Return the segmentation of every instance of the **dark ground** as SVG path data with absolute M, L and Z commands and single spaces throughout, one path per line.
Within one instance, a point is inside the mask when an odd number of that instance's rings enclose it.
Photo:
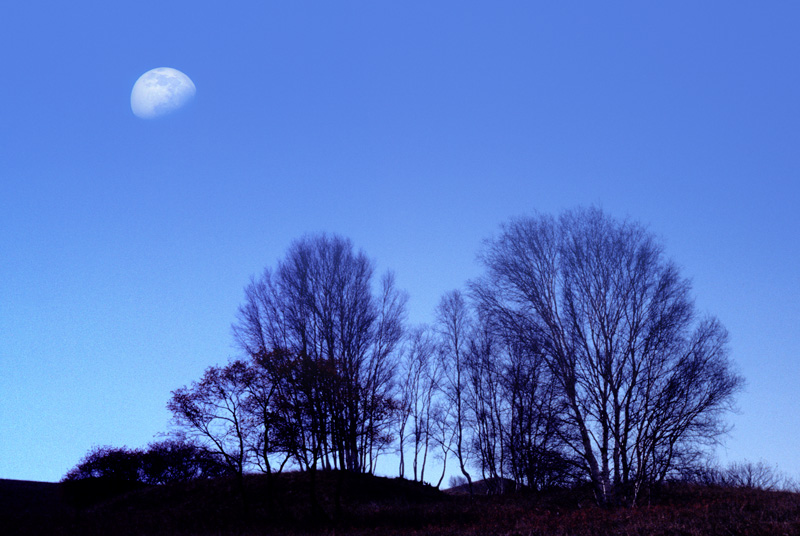
M 475 496 L 443 493 L 429 486 L 403 480 L 332 472 L 318 472 L 312 482 L 309 474 L 288 473 L 269 478 L 263 475 L 246 476 L 243 490 L 235 478 L 136 489 L 99 482 L 81 482 L 77 488 L 61 484 L 0 480 L 0 534 L 94 535 L 233 535 L 288 534 L 362 535 L 366 534 L 493 535 L 515 536 L 552 535 L 800 535 L 800 494 L 754 490 L 673 486 L 649 498 L 649 503 L 632 508 L 602 509 L 592 505 L 586 494 L 567 492 L 545 495 L 521 493 L 498 496 Z

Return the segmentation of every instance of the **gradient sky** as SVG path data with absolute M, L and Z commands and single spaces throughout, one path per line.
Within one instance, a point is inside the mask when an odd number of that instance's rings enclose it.
M 0 22 L 0 454 L 0 478 L 56 481 L 94 445 L 142 447 L 168 428 L 170 391 L 199 378 L 206 367 L 237 355 L 229 329 L 248 279 L 281 258 L 290 242 L 308 232 L 330 231 L 349 237 L 409 292 L 411 322 L 431 321 L 439 296 L 481 273 L 475 258 L 482 241 L 512 216 L 597 204 L 616 217 L 630 217 L 648 225 L 693 283 L 698 309 L 718 316 L 731 333 L 731 356 L 748 383 L 721 456 L 726 460 L 763 460 L 800 477 L 800 276 L 800 98 L 800 8 L 793 3 L 681 2 L 571 2 L 365 1 L 307 2 L 30 2 L 5 4 Z M 140 74 L 162 65 L 184 71 L 197 85 L 197 98 L 178 114 L 152 121 L 136 118 L 130 108 L 130 90 Z

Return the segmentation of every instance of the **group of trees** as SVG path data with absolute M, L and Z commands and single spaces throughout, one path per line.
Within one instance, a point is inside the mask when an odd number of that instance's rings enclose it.
M 499 236 L 487 243 L 481 257 L 487 273 L 470 286 L 479 320 L 499 345 L 506 377 L 513 376 L 520 351 L 523 365 L 541 392 L 533 437 L 542 438 L 543 449 L 523 449 L 522 456 L 543 454 L 545 464 L 565 462 L 591 483 L 599 503 L 635 499 L 643 485 L 659 482 L 699 463 L 705 447 L 717 440 L 725 430 L 724 418 L 744 380 L 733 372 L 727 350 L 727 332 L 715 317 L 699 317 L 691 297 L 689 281 L 680 276 L 677 267 L 664 257 L 663 248 L 640 224 L 612 219 L 596 208 L 565 212 L 558 219 L 546 216 L 518 219 L 504 226 Z M 503 410 L 509 413 L 507 428 L 513 428 L 515 386 L 510 386 L 508 399 L 493 407 L 502 425 Z M 513 469 L 520 454 L 509 430 L 507 455 L 499 442 L 500 456 L 505 456 Z M 536 469 L 539 460 L 529 459 Z M 537 405 L 526 402 L 529 410 Z
M 692 300 L 689 283 L 664 255 L 662 246 L 638 223 L 614 220 L 597 208 L 569 211 L 556 218 L 541 216 L 513 220 L 485 245 L 480 258 L 486 274 L 471 283 L 466 297 L 457 290 L 442 297 L 433 330 L 437 339 L 436 359 L 420 360 L 416 350 L 406 367 L 408 380 L 417 378 L 423 362 L 427 381 L 407 381 L 401 399 L 414 401 L 402 407 L 415 416 L 417 409 L 434 407 L 435 429 L 450 431 L 442 435 L 432 434 L 428 420 L 422 419 L 422 436 L 454 454 L 470 487 L 470 468 L 478 469 L 483 478 L 501 485 L 509 481 L 538 489 L 583 481 L 591 483 L 598 502 L 635 501 L 643 486 L 690 474 L 704 463 L 705 450 L 726 431 L 724 418 L 744 380 L 733 371 L 727 352 L 727 333 L 717 318 L 699 316 Z
M 557 218 L 541 215 L 513 220 L 502 227 L 499 235 L 485 242 L 480 258 L 486 271 L 463 291 L 451 291 L 442 297 L 432 325 L 405 326 L 406 295 L 396 289 L 391 272 L 374 283 L 374 264 L 343 237 L 323 235 L 309 236 L 294 242 L 281 262 L 249 283 L 233 329 L 242 357 L 222 367 L 210 367 L 199 381 L 174 391 L 168 406 L 182 435 L 216 454 L 234 472 L 329 468 L 372 473 L 379 455 L 388 451 L 399 454 L 399 474 L 423 480 L 431 459 L 438 459 L 443 470 L 431 478 L 441 484 L 451 459 L 471 487 L 474 475 L 501 484 L 509 482 L 539 489 L 582 482 L 590 482 L 599 503 L 634 501 L 641 488 L 700 466 L 704 449 L 725 431 L 724 417 L 743 381 L 728 360 L 726 331 L 716 318 L 697 315 L 688 282 L 665 256 L 661 244 L 638 223 L 615 220 L 594 207 L 566 212 Z
M 347 239 L 322 235 L 296 241 L 274 271 L 268 269 L 248 285 L 233 333 L 245 357 L 222 367 L 210 367 L 200 381 L 175 391 L 168 405 L 179 427 L 194 438 L 217 450 L 239 475 L 250 465 L 269 473 L 290 463 L 298 469 L 335 468 L 357 472 L 373 472 L 378 455 L 391 445 L 396 409 L 393 378 L 397 370 L 398 347 L 402 339 L 406 296 L 395 288 L 393 275 L 387 274 L 381 280 L 379 292 L 373 291 L 373 263 L 362 253 L 356 253 Z

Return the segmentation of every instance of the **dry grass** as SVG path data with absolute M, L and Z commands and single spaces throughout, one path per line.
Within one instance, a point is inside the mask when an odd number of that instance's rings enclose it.
M 244 483 L 245 496 L 234 478 L 136 490 L 78 508 L 73 506 L 61 485 L 0 481 L 0 525 L 4 534 L 46 534 L 183 535 L 202 536 L 282 534 L 364 535 L 368 534 L 485 535 L 522 536 L 545 535 L 573 536 L 592 535 L 800 535 L 800 494 L 740 489 L 673 487 L 651 497 L 648 505 L 631 508 L 604 509 L 589 505 L 577 494 L 539 496 L 531 494 L 474 497 L 450 495 L 420 484 L 397 479 L 319 472 L 313 484 L 308 474 L 279 474 L 271 481 L 263 476 L 248 476 Z

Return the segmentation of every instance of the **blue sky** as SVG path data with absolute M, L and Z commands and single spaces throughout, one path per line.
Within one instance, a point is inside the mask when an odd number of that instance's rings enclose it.
M 436 2 L 140 2 L 125 4 L 76 0 L 70 3 L 33 1 L 5 6 L 0 29 L 0 478 L 56 481 L 94 445 L 143 446 L 168 429 L 170 391 L 199 378 L 205 368 L 236 354 L 229 328 L 249 278 L 280 258 L 291 241 L 308 232 L 330 231 L 349 237 L 409 292 L 411 322 L 431 321 L 439 296 L 481 273 L 475 259 L 481 243 L 511 217 L 596 203 L 614 216 L 638 219 L 664 240 L 668 253 L 692 280 L 699 310 L 717 315 L 730 331 L 732 356 L 747 382 L 722 459 L 766 461 L 798 477 L 800 354 L 800 214 L 800 98 L 800 9 L 790 3 L 672 2 L 659 6 L 642 3 Z M 140 74 L 162 65 L 184 71 L 198 87 L 194 101 L 179 113 L 153 121 L 138 119 L 130 110 L 130 91 Z

